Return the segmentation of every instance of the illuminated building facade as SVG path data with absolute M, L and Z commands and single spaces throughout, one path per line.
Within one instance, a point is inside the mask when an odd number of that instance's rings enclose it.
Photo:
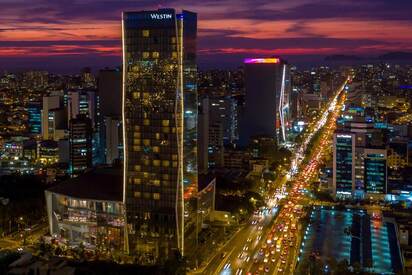
M 70 170 L 72 175 L 77 175 L 82 173 L 88 168 L 92 167 L 92 120 L 83 114 L 78 116 L 74 119 L 70 119 L 70 138 L 69 142 L 70 146 Z
M 344 196 L 342 197 L 350 196 L 354 193 L 355 187 L 355 134 L 347 133 L 334 133 L 333 152 L 333 190 L 335 196 Z
M 28 109 L 28 114 L 29 118 L 28 121 L 29 123 L 30 133 L 34 135 L 38 135 L 41 134 L 41 111 L 42 107 L 40 102 L 31 102 L 28 106 L 27 111 Z
M 364 154 L 364 181 L 365 191 L 369 196 L 378 195 L 383 195 L 387 193 L 387 153 L 386 149 L 365 149 Z
M 144 264 L 150 264 L 164 261 L 178 252 L 182 255 L 186 255 L 186 233 L 197 224 L 196 206 L 197 178 L 197 88 L 196 48 L 197 14 L 187 11 L 177 15 L 173 9 L 161 9 L 153 11 L 124 12 L 122 21 L 123 53 L 123 100 L 122 104 L 124 149 L 124 201 L 126 209 L 127 229 L 127 249 L 130 254 L 139 256 L 140 262 Z
M 67 244 L 75 246 L 81 244 L 85 245 L 88 249 L 97 249 L 111 251 L 124 251 L 124 223 L 124 206 L 122 200 L 122 183 L 121 171 L 116 169 L 98 169 L 86 173 L 75 178 L 68 180 L 45 191 L 46 202 L 50 233 L 54 238 Z
M 244 108 L 241 112 L 240 131 L 240 144 L 244 146 L 249 144 L 252 136 L 264 136 L 273 138 L 280 144 L 286 142 L 288 134 L 290 116 L 289 112 L 291 84 L 290 83 L 290 70 L 288 65 L 280 58 L 249 58 L 244 60 L 245 68 L 245 81 L 246 91 L 245 104 Z

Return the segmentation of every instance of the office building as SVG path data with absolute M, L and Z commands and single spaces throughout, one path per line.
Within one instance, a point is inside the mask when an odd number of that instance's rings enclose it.
M 47 96 L 43 97 L 41 124 L 42 136 L 44 140 L 51 139 L 53 139 L 53 134 L 55 131 L 55 115 L 50 111 L 53 110 L 57 110 L 63 106 L 63 97 L 62 97 L 58 95 L 55 95 L 51 96 Z M 48 124 L 50 123 L 51 125 Z
M 355 140 L 356 136 L 352 133 L 334 133 L 333 150 L 333 187 L 334 195 L 340 197 L 340 196 L 345 197 L 351 196 L 355 190 Z
M 105 69 L 99 71 L 98 84 L 98 93 L 100 106 L 100 113 L 102 117 L 109 116 L 115 116 L 120 117 L 122 104 L 121 105 L 122 97 L 122 74 L 120 70 L 116 69 Z
M 112 165 L 114 161 L 122 158 L 122 132 L 121 119 L 114 117 L 107 116 L 104 118 L 105 144 L 105 158 L 106 164 Z
M 289 110 L 290 92 L 291 88 L 290 81 L 289 67 L 281 58 L 249 58 L 244 60 L 245 66 L 245 79 L 246 93 L 244 106 L 241 111 L 240 122 L 240 144 L 244 146 L 249 144 L 252 136 L 266 136 L 275 139 L 278 144 L 286 142 L 289 128 Z
M 148 264 L 163 262 L 178 252 L 182 255 L 187 255 L 186 247 L 192 247 L 188 241 L 187 232 L 197 232 L 191 229 L 197 225 L 195 196 L 197 192 L 197 88 L 196 49 L 197 15 L 186 10 L 177 15 L 173 9 L 160 9 L 155 11 L 123 12 L 122 26 L 123 48 L 123 84 L 124 176 L 124 200 L 126 209 L 128 249 L 129 253 L 138 256 L 141 263 Z
M 78 91 L 68 91 L 68 117 L 69 121 L 75 118 L 81 114 L 86 116 L 91 119 L 93 129 L 96 124 L 96 95 L 94 91 L 76 90 Z
M 92 167 L 92 132 L 91 119 L 86 116 L 87 115 L 82 114 L 73 119 L 70 122 L 70 138 L 69 142 L 70 146 L 70 170 L 73 177 L 82 173 L 88 168 Z
M 41 134 L 41 130 L 42 114 L 41 115 L 42 106 L 41 102 L 30 102 L 27 109 L 28 113 L 28 121 L 29 125 L 30 133 L 34 135 L 39 135 Z
M 386 149 L 368 149 L 368 148 L 364 150 L 364 179 L 365 193 L 369 198 L 374 199 L 383 199 L 385 194 L 387 193 L 387 153 Z

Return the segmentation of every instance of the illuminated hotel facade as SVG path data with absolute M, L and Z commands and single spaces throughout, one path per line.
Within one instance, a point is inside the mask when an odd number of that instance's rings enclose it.
M 245 70 L 245 83 L 246 89 L 245 106 L 241 113 L 240 128 L 240 145 L 247 146 L 253 137 L 260 136 L 270 137 L 276 140 L 278 145 L 287 141 L 289 125 L 290 94 L 291 88 L 289 67 L 284 60 L 275 57 L 273 58 L 248 58 L 244 60 Z
M 185 234 L 197 225 L 196 212 L 197 174 L 197 91 L 196 78 L 197 74 L 196 55 L 197 14 L 187 11 L 177 14 L 174 9 L 160 9 L 154 11 L 124 12 L 122 18 L 123 70 L 123 100 L 122 104 L 124 148 L 124 201 L 126 212 L 126 250 L 132 255 L 138 256 L 140 263 L 147 264 L 163 262 L 178 252 L 182 255 L 187 255 L 186 247 L 192 247 L 186 240 Z

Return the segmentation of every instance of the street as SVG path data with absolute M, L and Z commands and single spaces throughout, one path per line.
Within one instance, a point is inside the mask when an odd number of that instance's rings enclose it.
M 254 214 L 248 224 L 243 228 L 222 248 L 216 254 L 204 269 L 197 271 L 203 274 L 282 274 L 292 274 L 296 264 L 301 240 L 299 219 L 303 215 L 302 210 L 303 201 L 306 200 L 305 190 L 309 183 L 318 172 L 326 151 L 331 142 L 336 120 L 340 113 L 345 96 L 341 95 L 350 77 L 344 83 L 336 92 L 336 95 L 329 103 L 321 117 L 313 124 L 309 126 L 309 131 L 301 145 L 294 151 L 290 170 L 286 176 L 282 176 L 274 182 L 266 197 L 268 207 Z M 307 148 L 316 133 L 323 130 L 319 145 L 313 149 L 308 163 L 302 166 L 302 161 L 308 152 Z M 287 178 L 291 178 L 292 187 L 288 191 L 286 187 Z

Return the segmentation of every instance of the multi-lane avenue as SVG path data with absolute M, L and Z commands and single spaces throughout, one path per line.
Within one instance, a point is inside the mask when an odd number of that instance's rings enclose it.
M 209 274 L 292 274 L 296 264 L 301 240 L 299 232 L 300 225 L 299 220 L 302 215 L 302 205 L 307 199 L 303 191 L 318 172 L 327 150 L 331 145 L 333 133 L 336 126 L 336 120 L 340 113 L 345 97 L 343 92 L 350 77 L 336 90 L 335 97 L 331 99 L 321 116 L 308 126 L 308 131 L 300 145 L 294 151 L 290 171 L 284 176 L 278 178 L 272 186 L 266 197 L 268 207 L 256 212 L 248 223 L 233 236 L 214 256 L 203 269 L 197 271 L 198 273 Z M 308 146 L 318 131 L 322 131 L 320 141 L 312 150 L 308 150 Z M 308 151 L 310 151 L 310 161 L 304 164 L 301 163 Z M 291 188 L 285 188 L 288 178 L 291 184 Z

